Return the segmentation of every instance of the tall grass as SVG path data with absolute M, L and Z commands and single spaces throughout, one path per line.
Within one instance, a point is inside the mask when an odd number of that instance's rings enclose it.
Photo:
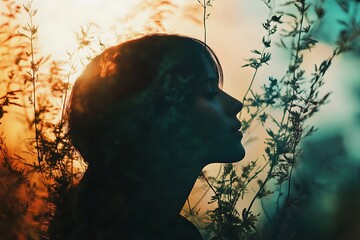
M 0 4 L 6 6 L 0 18 L 0 72 L 1 76 L 0 89 L 0 122 L 8 126 L 11 115 L 15 115 L 26 127 L 20 147 L 16 148 L 9 148 L 6 143 L 5 133 L 0 135 L 0 191 L 0 228 L 1 238 L 8 239 L 48 239 L 47 234 L 48 224 L 55 214 L 56 206 L 60 204 L 66 191 L 80 180 L 87 166 L 70 143 L 67 133 L 66 116 L 65 111 L 71 89 L 71 82 L 80 69 L 76 69 L 80 65 L 85 65 L 95 56 L 106 48 L 107 44 L 101 41 L 100 37 L 93 34 L 92 29 L 98 27 L 94 22 L 80 29 L 76 36 L 78 44 L 76 48 L 68 52 L 68 59 L 64 61 L 53 60 L 50 55 L 43 56 L 38 45 L 38 30 L 42 25 L 36 21 L 38 10 L 33 8 L 33 0 L 21 6 L 12 0 L 2 0 Z M 169 13 L 177 6 L 167 2 L 148 1 L 140 4 L 136 11 L 151 9 L 148 22 L 143 26 L 143 30 L 152 32 L 165 31 L 162 21 L 165 13 Z M 119 34 L 115 32 L 115 37 L 119 42 L 137 36 L 130 33 L 131 27 L 128 32 Z M 20 26 L 18 17 L 25 14 L 28 20 L 26 24 Z M 129 15 L 129 19 L 137 17 Z

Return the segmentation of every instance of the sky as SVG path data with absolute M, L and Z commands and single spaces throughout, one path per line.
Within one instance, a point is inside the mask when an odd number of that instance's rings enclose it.
M 143 34 L 141 26 L 146 24 L 146 14 L 138 13 L 129 22 L 124 22 L 125 18 L 134 13 L 134 9 L 138 9 L 139 0 L 72 0 L 54 1 L 34 0 L 33 7 L 39 9 L 35 20 L 39 25 L 38 44 L 44 54 L 51 54 L 54 59 L 66 60 L 68 51 L 76 51 L 76 38 L 75 34 L 80 32 L 81 27 L 85 28 L 90 23 L 96 23 L 97 27 L 93 27 L 91 31 L 94 37 L 98 36 L 101 41 L 106 42 L 110 45 L 116 44 L 115 30 L 118 34 L 128 34 L 133 28 Z M 244 59 L 251 56 L 250 50 L 261 48 L 261 39 L 264 33 L 259 27 L 268 15 L 267 7 L 259 1 L 250 1 L 228 0 L 224 3 L 214 0 L 212 8 L 209 9 L 210 15 L 207 24 L 207 35 L 208 43 L 219 57 L 224 69 L 225 81 L 224 89 L 239 99 L 244 93 L 250 81 L 252 73 L 251 69 L 240 67 L 245 63 Z M 333 101 L 316 117 L 331 124 L 335 124 L 344 120 L 336 117 L 348 116 L 354 106 L 351 106 L 352 100 L 348 93 L 351 83 L 356 74 L 351 71 L 343 71 L 347 68 L 351 69 L 358 64 L 358 59 L 341 57 L 334 65 L 329 74 L 326 88 L 333 92 Z M 195 23 L 192 19 L 201 20 L 201 9 L 196 0 L 173 1 L 178 7 L 163 8 L 173 12 L 165 14 L 165 26 L 167 32 L 186 34 L 203 40 L 203 30 L 201 25 Z M 279 72 L 284 69 L 285 62 L 288 57 L 278 49 L 273 49 L 273 61 L 262 69 L 260 77 Z M 308 58 L 316 61 L 331 55 L 332 47 L 325 42 L 320 44 L 319 51 L 313 54 Z M 330 4 L 330 16 L 340 15 L 341 11 L 334 4 Z M 337 33 L 336 29 L 331 31 L 322 31 L 327 33 L 326 39 L 332 39 Z M 331 114 L 335 108 L 339 114 Z M 329 17 L 332 24 L 335 18 Z M 148 11 L 148 9 L 143 9 L 139 12 Z M 17 1 L 26 3 L 28 1 Z
M 77 49 L 76 35 L 82 27 L 86 27 L 90 23 L 97 23 L 91 31 L 92 36 L 105 43 L 109 46 L 117 43 L 117 34 L 125 38 L 133 32 L 145 33 L 143 26 L 149 24 L 148 17 L 152 15 L 149 8 L 140 7 L 139 4 L 150 3 L 156 1 L 132 0 L 33 0 L 33 7 L 38 9 L 38 13 L 34 20 L 35 24 L 39 24 L 39 31 L 37 43 L 41 48 L 41 53 L 45 55 L 50 54 L 54 60 L 67 60 L 67 51 L 73 52 Z M 260 24 L 265 21 L 269 14 L 266 7 L 261 1 L 247 0 L 214 0 L 212 8 L 209 9 L 210 14 L 207 24 L 207 43 L 212 48 L 219 58 L 224 70 L 224 90 L 241 100 L 251 80 L 253 69 L 240 67 L 245 64 L 245 59 L 251 56 L 250 50 L 261 48 L 261 40 L 264 33 Z M 332 67 L 327 74 L 324 90 L 332 92 L 331 100 L 309 123 L 320 126 L 319 134 L 327 134 L 338 129 L 346 133 L 348 139 L 358 139 L 348 127 L 354 122 L 354 114 L 359 102 L 355 100 L 352 90 L 358 80 L 358 66 L 360 66 L 360 58 L 350 55 L 344 55 L 335 60 Z M 167 32 L 188 35 L 196 38 L 203 39 L 203 30 L 202 25 L 196 22 L 201 21 L 202 10 L 196 0 L 173 0 L 173 4 L 157 8 L 163 10 L 164 26 Z M 323 32 L 323 41 L 319 43 L 319 47 L 308 54 L 308 60 L 305 64 L 310 70 L 315 64 L 331 55 L 332 51 L 331 40 L 339 31 L 333 27 L 335 20 L 331 20 Z M 255 88 L 258 88 L 269 75 L 279 76 L 286 70 L 289 54 L 279 48 L 272 48 L 273 55 L 269 66 L 264 66 L 259 73 Z M 258 145 L 250 145 L 247 150 L 247 156 L 244 161 L 258 157 Z M 328 10 L 329 19 L 341 15 L 340 9 L 333 3 Z M 353 140 L 347 146 L 354 155 L 358 147 Z M 24 25 L 27 20 L 24 15 L 21 19 Z M 19 0 L 18 3 L 27 3 L 27 1 Z M 81 69 L 82 65 L 78 63 L 77 67 Z

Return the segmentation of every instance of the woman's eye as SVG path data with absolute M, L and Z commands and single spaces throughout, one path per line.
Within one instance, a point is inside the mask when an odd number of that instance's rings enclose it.
M 220 90 L 218 86 L 217 85 L 215 86 L 211 84 L 208 84 L 205 94 L 206 96 L 210 98 L 214 97 L 218 94 Z

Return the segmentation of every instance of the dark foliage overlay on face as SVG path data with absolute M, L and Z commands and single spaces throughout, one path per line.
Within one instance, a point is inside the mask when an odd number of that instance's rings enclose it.
M 198 138 L 197 133 L 193 128 L 192 133 L 188 130 L 180 131 L 183 127 L 191 125 L 192 118 L 189 114 L 194 106 L 195 99 L 203 82 L 207 80 L 209 71 L 205 69 L 204 57 L 218 82 L 222 81 L 221 67 L 212 51 L 202 43 L 194 39 L 177 36 L 161 35 L 153 35 L 131 41 L 109 49 L 92 61 L 74 85 L 69 117 L 70 131 L 74 143 L 85 158 L 102 154 L 100 145 L 110 149 L 109 139 L 114 139 L 114 143 L 129 147 L 144 140 L 158 141 L 164 137 L 155 138 L 155 132 L 161 132 L 165 135 L 171 134 L 172 142 L 176 140 L 176 134 L 182 134 L 186 133 L 195 135 L 190 137 Z M 208 129 L 210 133 L 215 129 Z M 98 154 L 92 150 L 100 151 Z
M 216 57 L 204 43 L 191 38 L 169 35 L 152 35 L 127 42 L 107 50 L 91 62 L 74 85 L 69 114 L 70 133 L 74 144 L 89 163 L 89 167 L 78 189 L 77 198 L 78 214 L 72 217 L 74 222 L 85 221 L 84 228 L 113 219 L 111 212 L 121 212 L 121 216 L 112 225 L 105 228 L 104 232 L 111 234 L 115 226 L 126 226 L 125 219 L 129 221 L 132 229 L 131 221 L 140 220 L 156 206 L 162 209 L 168 199 L 179 198 L 179 190 L 190 183 L 192 185 L 202 168 L 208 163 L 218 161 L 238 161 L 244 156 L 244 150 L 240 142 L 241 136 L 238 131 L 241 126 L 235 115 L 242 109 L 242 104 L 219 89 L 222 78 L 221 68 Z M 90 220 L 85 218 L 90 205 L 81 205 L 87 198 L 92 198 L 91 203 L 99 207 L 105 199 L 110 209 L 94 210 L 93 214 L 99 218 Z M 148 221 L 144 224 L 160 230 L 163 221 L 158 217 L 154 217 L 157 227 L 153 226 Z M 133 210 L 140 208 L 144 213 L 134 215 Z M 79 228 L 78 237 L 85 232 Z M 172 213 L 178 217 L 178 212 Z M 124 203 L 128 208 L 123 209 Z

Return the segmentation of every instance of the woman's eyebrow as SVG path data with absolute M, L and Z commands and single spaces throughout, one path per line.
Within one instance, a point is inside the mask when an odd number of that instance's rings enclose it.
M 207 77 L 206 79 L 205 77 L 205 82 L 219 82 L 219 79 L 216 77 Z

